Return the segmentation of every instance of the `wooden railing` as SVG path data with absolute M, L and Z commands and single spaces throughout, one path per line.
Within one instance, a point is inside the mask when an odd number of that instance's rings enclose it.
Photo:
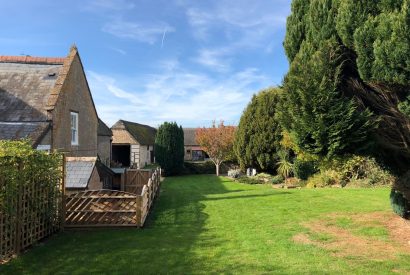
M 159 168 L 154 171 L 149 179 L 147 184 L 143 186 L 142 191 L 140 196 L 141 200 L 141 225 L 143 225 L 150 210 L 154 200 L 158 192 L 160 186 L 160 182 L 161 172 Z

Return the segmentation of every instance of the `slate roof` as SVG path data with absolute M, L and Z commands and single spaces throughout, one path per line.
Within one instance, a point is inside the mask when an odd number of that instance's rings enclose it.
M 16 140 L 24 138 L 29 138 L 34 141 L 41 139 L 44 135 L 50 128 L 50 122 L 0 122 L 0 140 Z
M 118 130 L 125 130 L 130 133 L 133 138 L 141 145 L 154 145 L 155 141 L 155 137 L 157 130 L 154 128 L 150 126 L 128 121 L 120 120 L 118 122 L 114 124 L 111 128 L 113 131 L 114 136 L 114 140 L 113 143 L 115 143 L 115 135 L 121 131 L 115 131 Z
M 98 121 L 98 128 L 97 133 L 98 131 L 98 136 L 110 136 L 110 138 L 113 134 L 110 128 L 99 118 Z
M 63 64 L 57 65 L 11 63 L 0 62 L 0 121 L 6 122 L 15 121 L 47 121 L 47 112 L 46 108 L 53 88 Z
M 66 188 L 85 188 L 88 186 L 89 180 L 96 164 L 97 158 L 95 157 L 83 157 L 81 158 L 71 157 L 67 158 L 66 167 Z
M 34 145 L 43 137 L 50 128 L 50 124 L 47 111 L 54 87 L 63 69 L 66 58 L 45 58 L 25 56 L 0 56 L 0 139 L 11 139 L 32 138 Z
M 184 145 L 187 146 L 199 146 L 199 145 L 196 141 L 195 137 L 197 128 L 183 128 L 184 136 Z

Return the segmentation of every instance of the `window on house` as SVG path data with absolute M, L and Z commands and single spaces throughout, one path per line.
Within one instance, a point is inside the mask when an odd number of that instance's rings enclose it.
M 78 113 L 74 112 L 71 112 L 71 144 L 74 145 L 78 145 Z

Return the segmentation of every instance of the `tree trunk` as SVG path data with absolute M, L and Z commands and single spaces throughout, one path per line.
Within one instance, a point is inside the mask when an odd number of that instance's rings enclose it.
M 219 176 L 219 168 L 220 164 L 216 164 L 216 175 Z

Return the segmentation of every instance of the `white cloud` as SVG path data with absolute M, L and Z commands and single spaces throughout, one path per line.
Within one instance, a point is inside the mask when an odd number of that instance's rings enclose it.
M 225 32 L 225 37 L 238 45 L 244 46 L 260 46 L 275 34 L 276 30 L 284 29 L 286 25 L 286 19 L 290 11 L 290 0 L 260 0 L 256 1 L 242 0 L 219 0 L 215 1 L 210 1 L 211 5 L 199 9 L 193 6 L 192 2 L 182 0 L 179 4 L 186 8 L 186 14 L 189 22 L 193 29 L 193 36 L 199 39 L 207 41 L 213 32 Z
M 100 117 L 111 125 L 119 119 L 125 119 L 141 123 L 157 126 L 165 121 L 175 121 L 185 126 L 200 126 L 209 125 L 211 121 L 223 119 L 229 123 L 237 123 L 244 108 L 248 103 L 253 93 L 262 88 L 266 87 L 271 83 L 267 77 L 263 75 L 256 69 L 250 68 L 234 73 L 230 77 L 217 80 L 204 74 L 188 72 L 173 63 L 173 67 L 163 68 L 161 73 L 136 77 L 108 76 L 94 72 L 88 72 L 90 85 Z
M 199 53 L 197 57 L 193 58 L 193 61 L 209 68 L 218 72 L 226 72 L 230 71 L 231 67 L 230 66 L 231 60 L 228 56 L 230 55 L 230 51 L 232 51 L 228 48 L 220 48 L 218 49 L 203 49 L 199 50 Z
M 111 47 L 110 48 L 110 49 L 122 55 L 127 55 L 127 52 L 124 50 L 119 48 Z
M 113 11 L 130 10 L 134 8 L 135 4 L 130 1 L 126 0 L 93 0 L 91 1 L 81 2 L 82 6 L 82 10 L 87 11 L 95 12 L 106 11 Z
M 146 43 L 153 44 L 162 38 L 165 30 L 167 31 L 167 33 L 176 31 L 174 28 L 165 23 L 147 24 L 136 22 L 126 21 L 119 19 L 110 22 L 105 24 L 101 30 L 105 32 L 120 38 L 137 40 L 137 41 Z

